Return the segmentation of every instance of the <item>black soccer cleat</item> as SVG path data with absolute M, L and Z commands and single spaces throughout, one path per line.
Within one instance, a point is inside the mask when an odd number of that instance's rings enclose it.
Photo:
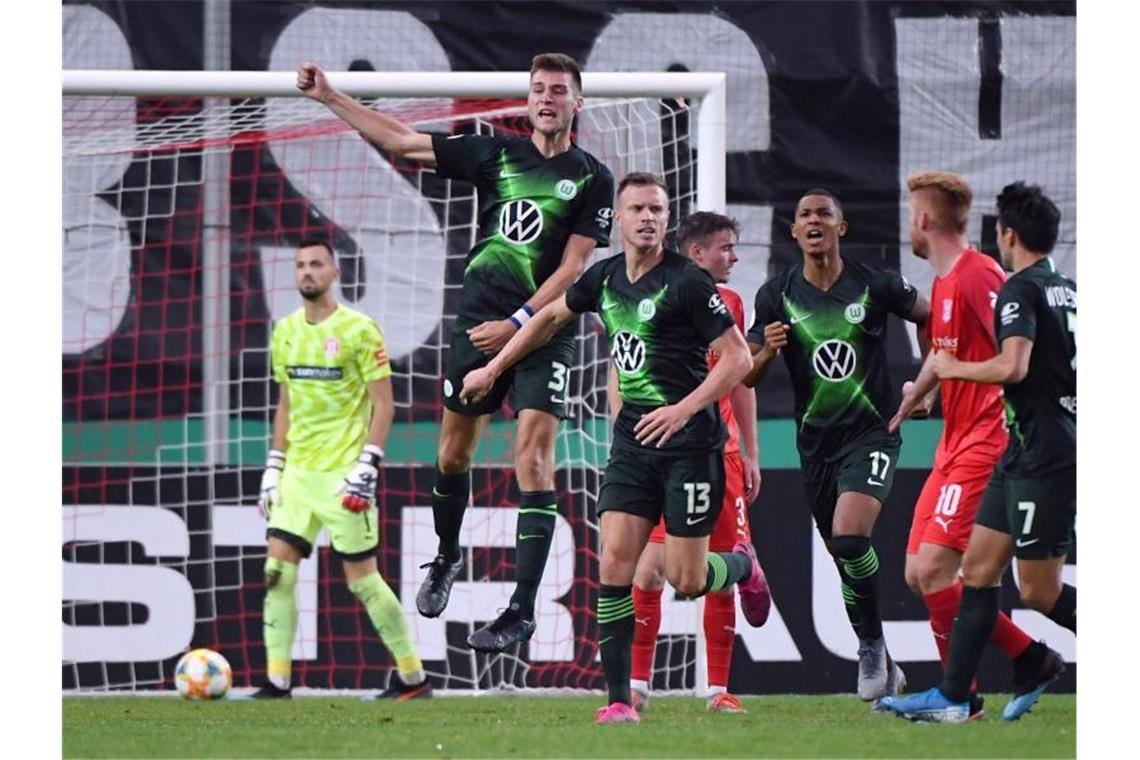
M 514 644 L 529 641 L 536 628 L 536 621 L 524 619 L 513 606 L 503 611 L 496 620 L 472 633 L 467 639 L 467 643 L 473 650 L 488 653 L 501 653 Z
M 256 691 L 249 695 L 249 699 L 291 699 L 291 687 L 286 689 L 281 689 L 272 683 L 267 681 Z
M 968 721 L 974 721 L 983 718 L 985 714 L 984 707 L 985 698 L 972 691 L 969 697 L 969 712 Z
M 408 701 L 416 699 L 427 699 L 432 698 L 433 692 L 430 682 L 425 678 L 420 684 L 406 684 L 399 676 L 395 670 L 390 672 L 388 688 L 376 695 L 377 700 L 388 699 L 399 701 Z
M 447 605 L 451 589 L 453 584 L 464 567 L 462 558 L 453 563 L 448 562 L 442 555 L 437 555 L 432 561 L 420 566 L 428 569 L 428 574 L 417 594 L 416 599 L 417 608 L 420 614 L 429 618 L 436 618 L 443 612 Z

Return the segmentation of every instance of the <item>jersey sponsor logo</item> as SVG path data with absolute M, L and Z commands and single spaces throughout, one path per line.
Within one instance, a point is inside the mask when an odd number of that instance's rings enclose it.
M 813 368 L 822 379 L 831 382 L 841 382 L 852 376 L 856 367 L 856 353 L 854 347 L 848 342 L 837 339 L 830 339 L 818 345 L 814 351 L 812 357 Z
M 330 358 L 336 355 L 340 349 L 339 341 L 333 337 L 329 337 L 325 344 L 324 351 L 326 357 Z
M 1074 416 L 1077 414 L 1077 397 L 1075 396 L 1063 396 L 1059 398 L 1059 405 Z
M 576 184 L 573 180 L 567 179 L 561 179 L 555 186 L 554 191 L 556 196 L 563 200 L 571 200 L 577 195 L 578 189 Z
M 953 519 L 952 517 L 943 519 L 942 517 L 936 516 L 933 518 L 934 522 L 940 525 L 944 531 L 944 533 L 949 533 L 949 526 Z
M 641 370 L 645 363 L 646 357 L 646 351 L 645 344 L 634 334 L 624 331 L 620 331 L 615 334 L 611 354 L 618 369 L 623 374 L 632 374 Z
M 612 220 L 613 212 L 612 207 L 605 207 L 598 209 L 595 218 L 595 223 L 603 230 L 608 229 Z
M 710 296 L 708 303 L 708 308 L 715 314 L 727 314 L 728 308 L 721 298 L 719 294 L 715 293 Z
M 956 337 L 936 337 L 934 340 L 934 344 L 938 349 L 952 352 L 956 352 L 960 340 Z
M 806 313 L 808 314 L 797 315 L 792 317 L 789 321 L 791 326 L 793 326 L 812 317 L 812 313 Z
M 653 300 L 645 297 L 638 305 L 638 317 L 640 321 L 645 322 L 651 320 L 655 316 L 656 310 L 656 306 Z
M 286 373 L 289 378 L 296 380 L 316 380 L 320 381 L 339 380 L 343 379 L 343 369 L 340 367 L 319 367 L 299 365 L 286 366 Z
M 866 314 L 865 307 L 859 303 L 851 303 L 845 308 L 844 315 L 846 320 L 852 324 L 859 324 L 864 321 Z
M 951 318 L 953 305 L 953 299 L 948 298 L 943 300 L 942 307 L 942 322 L 949 322 Z
M 1017 302 L 1009 302 L 1004 305 L 1001 311 L 1001 321 L 1003 326 L 1007 326 L 1019 318 L 1020 314 L 1019 315 L 1020 304 Z
M 504 204 L 500 214 L 499 233 L 504 239 L 513 244 L 524 245 L 533 241 L 541 234 L 543 227 L 543 215 L 537 204 L 530 200 L 524 198 Z

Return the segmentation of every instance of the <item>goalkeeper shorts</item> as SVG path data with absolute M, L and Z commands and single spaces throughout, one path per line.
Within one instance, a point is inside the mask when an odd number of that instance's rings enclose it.
M 281 476 L 278 503 L 271 509 L 266 536 L 279 538 L 295 547 L 307 558 L 311 553 L 313 544 L 322 526 L 327 528 L 333 550 L 345 560 L 358 561 L 374 556 L 378 541 L 378 511 L 375 505 L 357 514 L 341 506 L 341 496 L 334 494 L 352 467 L 336 473 L 303 470 L 287 463 Z

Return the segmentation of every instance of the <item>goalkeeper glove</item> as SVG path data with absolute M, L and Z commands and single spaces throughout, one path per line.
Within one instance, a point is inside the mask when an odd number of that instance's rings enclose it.
M 343 495 L 342 506 L 350 511 L 358 513 L 366 510 L 374 503 L 378 478 L 378 467 L 384 455 L 383 449 L 373 444 L 365 444 L 357 464 L 342 482 L 334 494 Z
M 270 510 L 278 503 L 278 485 L 285 461 L 285 453 L 278 450 L 270 450 L 261 480 L 258 503 L 258 509 L 260 514 L 264 519 L 268 519 Z

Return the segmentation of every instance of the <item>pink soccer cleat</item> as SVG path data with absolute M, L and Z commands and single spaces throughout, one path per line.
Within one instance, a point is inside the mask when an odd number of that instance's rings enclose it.
M 734 545 L 733 552 L 745 554 L 750 559 L 752 566 L 752 571 L 748 580 L 737 584 L 740 596 L 741 607 L 747 621 L 754 627 L 759 627 L 764 625 L 768 618 L 771 606 L 771 594 L 765 575 L 759 564 L 754 548 L 750 542 L 739 541 Z
M 640 720 L 638 713 L 629 705 L 619 702 L 615 702 L 605 707 L 599 708 L 596 714 L 595 724 L 618 724 L 627 723 L 638 724 Z

